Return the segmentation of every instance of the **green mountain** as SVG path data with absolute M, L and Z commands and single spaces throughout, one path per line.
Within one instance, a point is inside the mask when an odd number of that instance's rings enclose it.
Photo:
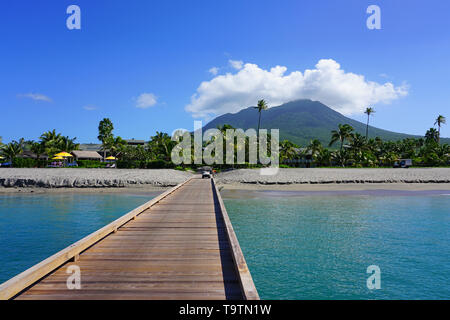
M 339 124 L 349 124 L 360 134 L 365 135 L 366 124 L 349 118 L 337 112 L 318 101 L 304 100 L 296 100 L 277 107 L 273 107 L 262 112 L 261 121 L 261 129 L 280 129 L 280 140 L 287 139 L 301 146 L 305 146 L 313 139 L 318 139 L 325 145 L 329 144 L 331 136 L 330 132 L 337 129 Z M 236 128 L 240 128 L 246 130 L 250 128 L 257 129 L 258 115 L 258 110 L 250 107 L 233 114 L 230 113 L 219 116 L 207 124 L 202 130 L 205 130 L 228 124 Z M 385 140 L 399 140 L 410 137 L 415 138 L 421 138 L 417 136 L 393 132 L 369 126 L 369 137 L 379 137 Z M 441 139 L 442 142 L 448 143 L 450 139 Z

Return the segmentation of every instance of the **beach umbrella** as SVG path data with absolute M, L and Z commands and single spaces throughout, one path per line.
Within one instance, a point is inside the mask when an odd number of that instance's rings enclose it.
M 108 156 L 110 157 L 105 158 L 105 160 L 115 160 L 117 159 L 113 156 Z
M 61 157 L 73 157 L 72 155 L 66 152 L 61 152 L 57 154 L 54 156 Z
M 61 156 L 56 156 L 51 159 L 53 160 L 61 160 L 65 159 Z

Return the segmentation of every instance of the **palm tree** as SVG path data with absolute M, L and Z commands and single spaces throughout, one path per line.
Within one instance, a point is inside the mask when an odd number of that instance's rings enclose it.
M 258 140 L 257 149 L 257 153 L 259 156 L 259 140 L 260 134 L 259 134 L 261 118 L 261 114 L 263 110 L 267 110 L 268 108 L 268 106 L 265 100 L 264 99 L 260 99 L 262 100 L 259 100 L 256 107 L 253 108 L 258 109 L 259 117 L 258 121 L 257 136 L 257 142 Z
M 435 128 L 431 128 L 426 132 L 425 136 L 425 140 L 427 144 L 429 144 L 433 142 L 436 142 L 437 144 L 439 137 L 439 133 Z
M 366 115 L 367 113 L 367 117 L 366 134 L 366 139 L 368 139 L 369 120 L 371 114 L 375 113 L 375 112 L 374 108 L 370 107 L 368 107 L 364 112 Z
M 337 131 L 335 130 L 332 131 L 332 137 L 329 146 L 332 146 L 335 142 L 340 141 L 340 148 L 339 152 L 335 154 L 335 159 L 339 161 L 341 164 L 343 168 L 345 166 L 346 158 L 347 154 L 343 152 L 343 147 L 345 140 L 351 141 L 353 138 L 353 127 L 347 124 L 341 125 L 343 124 L 338 125 L 339 129 Z
M 443 115 L 439 115 L 436 120 L 435 122 L 435 126 L 437 123 L 438 127 L 438 138 L 437 142 L 440 143 L 440 129 L 442 124 L 446 124 L 446 119 Z
M 237 157 L 238 151 L 244 151 L 245 153 L 245 144 L 243 145 L 238 145 L 237 141 L 238 139 L 233 138 L 233 133 L 229 138 L 227 135 L 227 130 L 234 130 L 236 129 L 232 126 L 228 124 L 225 124 L 221 126 L 217 126 L 217 129 L 221 131 L 223 138 L 223 155 L 230 156 L 227 152 L 227 148 L 232 149 L 233 149 L 233 155 L 232 153 L 233 159 L 232 166 L 234 169 L 234 165 L 237 161 Z M 244 160 L 245 162 L 245 157 Z
M 23 152 L 22 144 L 21 143 L 14 140 L 14 141 L 2 146 L 0 150 L 0 153 L 5 157 L 11 162 L 11 167 L 13 161 L 17 156 Z
M 280 144 L 280 149 L 279 154 L 282 162 L 287 159 L 291 159 L 294 158 L 297 153 L 296 149 L 296 145 L 291 142 L 292 141 L 287 140 L 283 140 Z
M 326 148 L 321 148 L 317 154 L 316 155 L 315 162 L 316 160 L 317 165 L 322 166 L 329 166 L 331 163 L 331 152 Z
M 55 145 L 53 144 L 58 144 L 61 140 L 61 134 L 57 133 L 56 132 L 54 128 L 52 131 L 48 131 L 43 133 L 40 138 L 42 143 L 45 145 L 50 144 Z
M 358 133 L 353 134 L 353 135 L 349 146 L 351 151 L 353 152 L 353 157 L 356 163 L 360 165 L 361 165 L 364 159 L 366 154 L 365 153 L 369 148 L 368 144 L 368 140 L 363 136 Z
M 340 151 L 335 151 L 331 153 L 331 156 L 334 161 L 341 164 L 342 167 L 345 167 L 345 165 L 348 161 L 349 155 L 347 151 L 345 150 L 338 150 Z
M 334 130 L 331 132 L 332 136 L 329 146 L 332 146 L 335 142 L 340 141 L 340 151 L 342 152 L 343 147 L 345 140 L 352 140 L 352 137 L 353 127 L 347 124 L 341 125 L 343 124 L 338 125 L 339 129 L 338 130 Z
M 155 150 L 157 150 L 157 157 L 163 157 L 164 161 L 170 159 L 170 155 L 171 151 L 170 149 L 171 143 L 172 141 L 170 137 L 167 133 L 159 132 L 157 131 L 155 136 L 151 137 L 151 145 L 153 145 Z
M 311 140 L 309 145 L 308 145 L 306 149 L 309 151 L 311 151 L 311 155 L 314 160 L 316 157 L 320 152 L 323 148 L 321 142 L 317 139 L 313 139 L 315 140 Z
M 36 154 L 36 159 L 38 159 L 39 160 L 41 155 L 44 153 L 45 153 L 45 148 L 43 144 L 38 142 L 32 141 L 29 142 L 29 143 L 31 151 Z
M 117 138 L 113 138 L 108 141 L 107 146 L 112 156 L 117 156 L 120 151 L 127 144 L 126 141 L 119 136 L 115 137 Z
M 78 150 L 79 148 L 79 144 L 75 143 L 75 140 L 78 138 L 73 138 L 71 139 L 67 136 L 63 137 L 62 136 L 59 145 L 60 151 L 64 151 L 69 153 L 75 150 Z
M 257 106 L 253 108 L 258 109 L 259 114 L 258 127 L 257 131 L 258 139 L 259 141 L 259 133 L 261 117 L 261 114 L 263 110 L 267 110 L 268 108 L 268 106 L 265 100 L 264 99 L 260 100 L 259 99 Z
M 62 139 L 62 137 L 60 133 L 56 133 L 55 128 L 51 131 L 45 132 L 41 135 L 40 140 L 40 141 L 43 146 L 45 150 L 45 153 L 50 157 L 56 153 L 60 151 L 61 151 L 59 147 L 61 143 Z

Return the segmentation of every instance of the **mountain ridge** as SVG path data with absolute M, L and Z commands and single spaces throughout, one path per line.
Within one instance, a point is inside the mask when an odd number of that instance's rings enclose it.
M 349 124 L 356 130 L 354 131 L 365 136 L 366 124 L 356 120 L 347 117 L 318 101 L 314 101 L 305 99 L 288 102 L 279 106 L 272 107 L 262 112 L 261 119 L 261 129 L 280 129 L 280 140 L 287 139 L 299 145 L 304 146 L 314 139 L 320 140 L 325 145 L 329 144 L 331 137 L 331 130 L 336 130 L 339 124 Z M 234 113 L 228 113 L 217 117 L 204 126 L 202 130 L 205 130 L 228 124 L 236 128 L 240 128 L 245 130 L 257 127 L 258 110 L 253 107 L 249 107 Z M 389 140 L 394 141 L 406 138 L 423 138 L 423 136 L 400 133 L 382 129 L 375 127 L 369 125 L 369 138 L 379 137 L 385 140 Z M 441 141 L 445 143 L 450 143 L 450 138 L 442 138 Z

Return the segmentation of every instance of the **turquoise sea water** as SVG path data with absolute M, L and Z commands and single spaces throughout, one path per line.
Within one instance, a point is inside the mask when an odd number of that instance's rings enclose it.
M 136 207 L 150 200 L 155 195 L 107 194 L 67 194 L 48 194 L 0 195 L 0 283 L 5 281 L 71 244 L 111 222 Z
M 250 199 L 226 199 L 225 204 L 256 286 L 262 299 L 450 299 L 450 195 L 440 195 L 436 193 L 425 195 L 396 195 L 395 191 L 381 194 L 356 194 L 311 193 L 298 196 L 280 197 L 279 193 L 271 196 L 263 195 Z M 366 281 L 369 276 L 366 272 L 369 265 L 377 265 L 381 271 L 381 290 L 368 290 Z
M 241 199 L 225 196 L 224 201 L 259 293 L 262 299 L 446 299 L 450 298 L 450 196 L 439 192 L 410 194 L 398 192 L 373 193 L 331 192 L 290 193 L 286 192 L 258 192 L 248 196 L 240 192 Z M 21 272 L 150 199 L 155 195 L 115 194 L 76 194 L 0 195 L 0 283 Z M 381 270 L 381 290 L 367 290 L 366 280 L 370 275 L 365 272 L 369 265 L 378 265 Z

